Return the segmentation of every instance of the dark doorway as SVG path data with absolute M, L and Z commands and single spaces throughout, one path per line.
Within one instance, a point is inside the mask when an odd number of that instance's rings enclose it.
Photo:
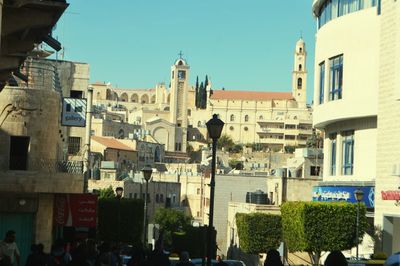
M 30 137 L 12 136 L 10 138 L 10 160 L 9 167 L 10 165 L 10 170 L 27 170 L 28 149 L 29 147 Z

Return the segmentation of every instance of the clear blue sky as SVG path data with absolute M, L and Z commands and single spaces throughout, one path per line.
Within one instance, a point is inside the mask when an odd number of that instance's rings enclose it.
M 110 82 L 115 86 L 126 88 L 150 88 L 160 81 L 169 84 L 170 68 L 181 49 L 191 68 L 191 81 L 194 85 L 196 76 L 203 80 L 206 73 L 211 78 L 214 89 L 267 91 L 290 91 L 295 44 L 302 32 L 308 54 L 307 62 L 308 78 L 308 101 L 312 102 L 314 49 L 316 23 L 311 12 L 311 0 L 272 1 L 268 0 L 193 0 L 189 1 L 177 0 L 96 0 L 69 0 L 70 6 L 61 18 L 53 35 L 57 37 L 65 48 L 65 60 L 69 60 L 90 63 L 91 82 L 98 81 Z

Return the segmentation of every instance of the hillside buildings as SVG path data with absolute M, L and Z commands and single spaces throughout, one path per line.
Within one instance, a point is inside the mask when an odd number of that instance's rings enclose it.
M 400 28 L 397 22 L 400 18 L 399 2 L 387 0 L 336 1 L 313 0 L 312 11 L 318 19 L 318 28 L 316 36 L 314 106 L 314 126 L 325 131 L 324 148 L 324 163 L 323 180 L 319 193 L 336 189 L 349 196 L 350 201 L 355 202 L 353 191 L 360 187 L 364 192 L 364 203 L 370 211 L 374 211 L 374 219 L 377 232 L 382 234 L 382 243 L 375 243 L 376 248 L 381 249 L 388 255 L 398 251 L 400 247 L 399 237 L 400 233 L 399 202 L 400 198 L 398 161 L 400 157 L 400 145 L 397 140 L 400 130 L 398 101 L 399 97 L 399 44 Z
M 292 74 L 292 92 L 259 92 L 245 91 L 213 90 L 210 81 L 206 81 L 206 105 L 198 106 L 198 87 L 189 85 L 190 67 L 182 57 L 176 60 L 171 69 L 170 87 L 168 89 L 165 84 L 158 84 L 155 88 L 147 89 L 124 89 L 114 88 L 109 84 L 96 83 L 92 85 L 94 90 L 94 104 L 106 108 L 113 108 L 125 117 L 125 122 L 140 125 L 160 143 L 165 144 L 165 151 L 186 152 L 187 142 L 200 149 L 199 142 L 206 146 L 204 142 L 207 137 L 205 124 L 214 112 L 225 122 L 224 133 L 232 137 L 235 142 L 246 144 L 260 143 L 263 147 L 276 150 L 282 150 L 287 146 L 305 146 L 307 138 L 312 134 L 312 111 L 306 104 L 306 86 L 307 82 L 306 53 L 305 43 L 301 38 L 296 44 L 294 55 L 294 66 Z

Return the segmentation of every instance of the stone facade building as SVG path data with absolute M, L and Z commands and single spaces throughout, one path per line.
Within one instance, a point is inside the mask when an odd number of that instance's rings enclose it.
M 213 90 L 210 81 L 206 87 L 207 100 L 206 109 L 196 107 L 196 87 L 189 85 L 190 67 L 183 58 L 178 59 L 171 67 L 170 88 L 163 84 L 158 84 L 155 88 L 147 89 L 125 89 L 113 88 L 111 84 L 96 83 L 92 85 L 94 90 L 94 105 L 117 108 L 126 116 L 129 123 L 140 125 L 160 143 L 164 144 L 166 151 L 186 152 L 187 141 L 194 142 L 193 146 L 199 147 L 196 142 L 206 142 L 207 132 L 205 124 L 215 112 L 225 122 L 224 133 L 232 137 L 235 142 L 246 144 L 260 143 L 264 147 L 272 149 L 281 150 L 286 146 L 305 146 L 307 138 L 312 134 L 312 109 L 306 105 L 306 87 L 307 82 L 306 53 L 305 43 L 301 38 L 296 44 L 294 55 L 294 66 L 292 74 L 292 92 L 261 92 L 243 91 Z

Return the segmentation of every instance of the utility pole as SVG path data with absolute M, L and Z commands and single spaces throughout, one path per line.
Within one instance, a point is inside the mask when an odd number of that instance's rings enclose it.
M 90 155 L 90 148 L 91 128 L 92 106 L 93 93 L 93 89 L 92 87 L 88 87 L 87 92 L 87 96 L 86 117 L 85 147 L 83 167 L 84 179 L 84 184 L 83 193 L 86 193 L 88 189 L 88 180 L 90 177 L 90 163 L 89 159 Z

